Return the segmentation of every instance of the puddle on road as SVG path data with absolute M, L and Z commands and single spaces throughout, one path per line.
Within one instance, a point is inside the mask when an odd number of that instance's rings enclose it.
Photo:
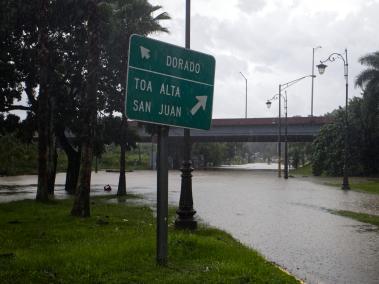
M 325 208 L 327 207 L 318 206 L 310 204 L 301 203 L 297 202 L 289 202 L 289 204 L 297 206 L 301 206 L 307 208 L 315 210 L 322 211 L 330 212 L 331 209 Z

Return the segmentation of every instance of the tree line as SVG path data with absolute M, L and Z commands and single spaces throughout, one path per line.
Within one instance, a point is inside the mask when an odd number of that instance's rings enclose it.
M 76 195 L 71 215 L 85 217 L 90 216 L 89 199 L 92 157 L 103 150 L 103 144 L 112 141 L 121 146 L 118 195 L 126 195 L 125 168 L 125 152 L 135 145 L 136 136 L 132 131 L 128 131 L 127 118 L 123 115 L 125 102 L 125 84 L 126 80 L 129 40 L 130 34 L 148 35 L 155 32 L 169 32 L 159 22 L 170 19 L 168 13 L 160 12 L 161 6 L 152 5 L 146 0 L 44 0 L 34 1 L 0 0 L 0 24 L 1 34 L 0 69 L 1 73 L 0 82 L 0 119 L 3 131 L 18 127 L 18 133 L 26 142 L 38 137 L 38 180 L 36 200 L 44 202 L 53 196 L 57 161 L 57 142 L 66 153 L 68 162 L 65 188 L 68 193 Z M 21 123 L 11 111 L 26 111 L 26 119 Z

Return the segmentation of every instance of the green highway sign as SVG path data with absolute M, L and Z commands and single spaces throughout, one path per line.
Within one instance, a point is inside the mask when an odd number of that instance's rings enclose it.
M 137 35 L 132 35 L 130 39 L 128 67 L 126 102 L 126 115 L 129 119 L 166 125 L 208 130 L 211 124 L 215 68 L 215 60 L 213 56 Z

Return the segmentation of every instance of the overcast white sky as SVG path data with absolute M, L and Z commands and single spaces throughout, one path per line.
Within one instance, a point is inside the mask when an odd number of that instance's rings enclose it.
M 349 97 L 360 95 L 360 90 L 354 88 L 354 79 L 363 68 L 357 61 L 360 56 L 379 50 L 379 0 L 201 0 L 191 0 L 191 49 L 210 54 L 216 58 L 216 72 L 213 111 L 213 118 L 240 118 L 245 116 L 245 81 L 239 72 L 243 73 L 248 79 L 248 117 L 264 117 L 277 116 L 277 100 L 269 111 L 264 103 L 278 92 L 278 85 L 312 73 L 312 47 L 323 46 L 315 51 L 315 63 L 327 58 L 333 52 L 344 53 L 344 48 L 348 49 L 349 75 Z M 343 62 L 339 60 L 328 65 L 324 75 L 320 76 L 315 68 L 314 103 L 314 115 L 322 115 L 345 103 L 345 83 L 343 75 Z M 184 47 L 185 29 L 185 0 L 150 0 L 151 4 L 163 6 L 161 10 L 169 13 L 172 20 L 160 22 L 170 30 L 170 34 L 155 34 L 151 37 Z M 311 111 L 311 79 L 307 78 L 287 89 L 288 99 L 288 116 L 309 115 Z

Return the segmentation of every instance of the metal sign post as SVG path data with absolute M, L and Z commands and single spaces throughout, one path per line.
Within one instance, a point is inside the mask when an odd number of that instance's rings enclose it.
M 169 126 L 177 126 L 181 127 L 208 130 L 211 124 L 213 99 L 215 67 L 215 60 L 212 56 L 138 35 L 132 35 L 130 39 L 125 107 L 125 114 L 130 119 L 162 125 L 159 129 L 158 138 L 157 193 L 157 264 L 162 265 L 167 265 L 168 235 L 168 134 Z
M 166 265 L 167 263 L 168 247 L 167 242 L 168 244 L 168 135 L 169 127 L 165 126 L 160 126 L 158 132 L 158 151 L 157 184 L 157 263 L 160 265 Z

